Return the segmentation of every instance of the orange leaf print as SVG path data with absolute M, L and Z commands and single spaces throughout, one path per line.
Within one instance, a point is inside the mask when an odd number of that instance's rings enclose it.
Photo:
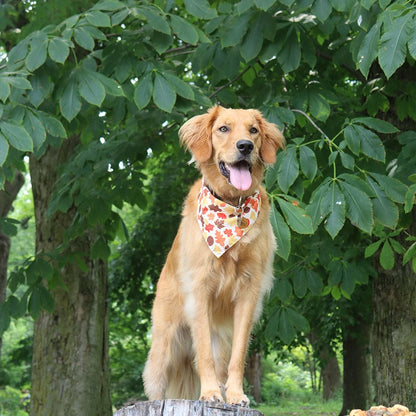
M 224 246 L 225 242 L 225 239 L 220 231 L 217 230 L 215 233 L 215 239 L 216 243 L 220 245 L 220 246 Z

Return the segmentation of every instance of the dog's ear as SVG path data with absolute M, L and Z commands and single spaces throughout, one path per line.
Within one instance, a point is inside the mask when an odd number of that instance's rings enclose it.
M 276 153 L 279 148 L 285 148 L 285 140 L 283 135 L 275 124 L 271 123 L 264 119 L 264 118 L 260 112 L 256 110 L 251 110 L 255 112 L 255 116 L 259 124 L 262 138 L 262 143 L 260 149 L 260 156 L 263 161 L 268 164 L 273 164 L 276 160 Z
M 192 154 L 195 160 L 199 163 L 207 162 L 212 157 L 212 127 L 220 107 L 215 106 L 215 107 L 210 108 L 206 114 L 195 116 L 187 121 L 179 130 L 179 137 L 181 142 Z

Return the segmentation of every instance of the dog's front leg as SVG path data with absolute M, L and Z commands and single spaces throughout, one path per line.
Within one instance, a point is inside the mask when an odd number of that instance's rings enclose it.
M 196 350 L 196 355 L 197 365 L 201 383 L 201 391 L 200 400 L 222 402 L 224 401 L 221 392 L 215 371 L 215 367 L 212 349 L 212 341 L 211 324 L 208 296 L 199 293 L 195 300 L 195 309 L 192 321 L 192 330 L 194 343 Z
M 234 313 L 234 325 L 231 357 L 228 368 L 228 379 L 226 385 L 226 395 L 227 403 L 236 404 L 243 406 L 248 406 L 250 401 L 243 390 L 244 366 L 253 319 L 254 312 L 256 305 L 256 297 L 252 294 L 248 294 L 238 300 L 235 306 Z

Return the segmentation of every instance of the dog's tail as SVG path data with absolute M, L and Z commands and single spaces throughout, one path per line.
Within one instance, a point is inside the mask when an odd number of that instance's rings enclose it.
M 188 327 L 181 327 L 177 332 L 172 347 L 172 357 L 169 372 L 168 383 L 165 394 L 166 398 L 177 399 L 177 398 L 193 400 L 198 400 L 200 389 L 200 383 L 199 376 L 195 367 L 195 352 L 193 348 L 191 334 Z

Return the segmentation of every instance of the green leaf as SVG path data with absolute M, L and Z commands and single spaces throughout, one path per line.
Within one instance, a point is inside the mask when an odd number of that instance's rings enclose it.
M 31 90 L 32 89 L 32 85 L 31 84 L 25 77 L 19 76 L 10 76 L 9 78 L 8 76 L 8 81 L 10 84 L 11 85 L 19 89 L 27 90 Z
M 127 6 L 123 2 L 116 0 L 101 0 L 91 8 L 94 9 L 108 11 L 115 11 L 123 8 Z
M 9 149 L 9 144 L 3 135 L 0 132 L 0 167 L 3 166 L 4 163 L 7 158 Z
M 249 62 L 257 56 L 261 50 L 263 43 L 263 20 L 260 14 L 250 26 L 248 32 L 245 37 L 243 43 L 241 44 L 240 51 L 241 55 L 246 62 Z
M 194 100 L 195 96 L 193 91 L 190 85 L 179 78 L 175 75 L 174 75 L 167 72 L 163 75 L 174 88 L 177 94 L 189 100 Z
M 301 270 L 296 270 L 292 275 L 293 286 L 294 292 L 297 297 L 301 299 L 302 298 L 306 295 L 308 286 L 307 281 L 306 273 L 304 269 L 299 269 Z
M 11 91 L 9 82 L 8 81 L 7 77 L 0 77 L 0 99 L 5 103 L 10 94 Z
M 111 253 L 108 244 L 101 238 L 99 238 L 93 245 L 91 249 L 91 257 L 92 259 L 96 259 L 107 260 Z
M 322 201 L 323 211 L 330 213 L 328 217 L 325 222 L 325 228 L 330 235 L 333 240 L 342 228 L 345 222 L 346 207 L 345 200 L 344 196 L 341 191 L 338 184 L 334 180 L 330 186 Z
M 171 31 L 170 27 L 165 18 L 165 17 L 158 13 L 155 9 L 148 7 L 139 7 L 138 9 L 139 13 L 143 14 L 150 25 L 153 29 L 157 31 L 170 36 L 171 35 Z
M 309 204 L 306 209 L 306 211 L 311 218 L 314 226 L 315 231 L 319 225 L 322 221 L 329 213 L 329 204 L 324 204 L 322 203 L 329 189 L 331 181 L 328 177 L 315 189 L 311 196 Z
M 373 221 L 373 210 L 371 201 L 367 194 L 354 186 L 346 182 L 340 182 L 341 189 L 344 195 L 346 203 L 346 216 L 350 219 L 351 223 L 367 233 L 371 233 L 374 224 Z
M 69 48 L 66 41 L 61 38 L 55 37 L 50 40 L 48 46 L 48 51 L 50 58 L 56 62 L 63 64 L 66 60 L 69 54 Z
M 296 332 L 290 320 L 290 318 L 287 312 L 287 310 L 282 308 L 279 319 L 279 336 L 285 344 L 290 344 L 296 336 Z
M 400 181 L 392 177 L 370 172 L 370 174 L 379 184 L 389 198 L 395 202 L 400 203 L 405 203 L 405 196 L 407 191 L 407 187 Z
M 409 52 L 412 57 L 412 58 L 416 60 L 416 21 L 414 18 L 413 20 L 413 26 L 410 32 L 410 34 L 408 42 L 408 48 Z
M 365 128 L 360 125 L 352 125 L 346 127 L 344 134 L 346 140 L 348 145 L 353 152 L 353 153 L 357 154 L 357 150 L 355 142 L 358 138 L 360 141 L 360 149 L 362 153 L 375 160 L 385 162 L 385 151 L 384 146 L 382 142 L 378 136 L 373 132 Z M 355 144 L 350 145 L 351 141 L 353 140 Z M 348 127 L 350 127 L 349 133 L 347 134 Z M 352 139 L 351 135 L 355 138 Z
M 301 169 L 304 174 L 309 180 L 313 180 L 317 172 L 317 163 L 316 159 L 315 152 L 307 146 L 300 146 L 299 151 L 299 155 L 300 165 Z
M 63 125 L 60 121 L 46 113 L 40 112 L 38 112 L 38 117 L 41 119 L 44 126 L 48 134 L 54 137 L 65 138 L 67 137 L 67 134 Z
M 316 118 L 321 121 L 326 121 L 330 113 L 330 107 L 328 101 L 320 91 L 312 90 L 308 93 L 309 99 L 309 109 L 312 115 Z
M 216 17 L 217 13 L 214 9 L 210 8 L 210 6 L 207 0 L 184 0 L 185 6 L 187 11 L 192 15 L 198 18 L 203 19 L 212 19 Z
M 120 96 L 124 96 L 124 93 L 122 87 L 113 79 L 106 76 L 101 73 L 97 72 L 93 73 L 103 85 L 107 94 L 120 97 Z
M 196 29 L 193 25 L 183 18 L 179 16 L 171 14 L 170 16 L 172 28 L 174 33 L 182 40 L 187 43 L 194 45 L 196 45 L 199 39 L 198 33 Z
M 389 123 L 383 120 L 371 117 L 357 117 L 359 118 L 355 118 L 351 121 L 354 125 L 354 123 L 360 123 L 380 133 L 390 134 L 399 132 L 399 131 L 396 127 Z
M 297 154 L 296 147 L 292 145 L 289 145 L 283 154 L 281 162 L 278 171 L 278 183 L 281 190 L 286 194 L 290 187 L 295 181 L 299 174 L 299 164 L 297 158 Z
M 381 67 L 387 78 L 390 78 L 397 69 L 402 66 L 405 60 L 407 51 L 407 45 L 412 29 L 412 13 L 408 13 L 393 20 L 393 24 L 389 25 L 388 30 L 381 36 L 381 43 L 379 51 L 379 62 Z
M 409 213 L 412 210 L 413 206 L 416 202 L 416 184 L 412 184 L 408 189 L 405 195 L 405 205 L 404 209 L 405 213 Z M 0 153 L 1 155 L 1 151 Z M 1 162 L 0 164 L 1 166 Z
M 318 273 L 315 272 L 309 269 L 306 270 L 306 274 L 308 285 L 308 287 L 312 295 L 317 296 L 319 296 L 322 292 L 323 287 L 323 283 L 321 278 Z
M 78 86 L 73 76 L 69 81 L 62 94 L 59 100 L 60 109 L 63 116 L 69 121 L 70 121 L 78 114 L 81 109 L 81 103 L 80 96 L 78 90 Z
M 365 255 L 365 258 L 368 258 L 372 256 L 376 253 L 380 246 L 383 241 L 384 240 L 379 240 L 377 241 L 372 243 L 368 246 L 366 247 L 364 255 Z
M 42 123 L 30 110 L 25 110 L 25 116 L 23 125 L 31 137 L 33 141 L 34 150 L 38 150 L 42 145 L 46 139 L 46 132 L 44 127 Z
M 301 49 L 296 30 L 290 29 L 287 38 L 285 39 L 283 47 L 280 52 L 277 56 L 278 61 L 282 68 L 282 69 L 286 74 L 298 68 L 300 64 L 301 54 Z
M 394 253 L 392 249 L 388 239 L 384 242 L 380 255 L 380 263 L 382 267 L 386 270 L 391 270 L 394 266 L 395 261 L 394 257 Z
M 104 100 L 106 93 L 105 89 L 102 83 L 99 78 L 94 71 L 88 70 L 83 68 L 78 71 L 77 77 L 79 88 L 79 92 L 80 96 L 84 98 L 87 102 L 93 105 L 100 106 Z
M 357 58 L 357 63 L 358 67 L 364 76 L 367 77 L 370 69 L 371 65 L 377 56 L 378 52 L 378 46 L 380 38 L 380 25 L 377 21 L 374 25 L 366 35 L 363 40 L 360 47 Z
M 412 259 L 416 257 L 416 242 L 412 244 L 404 254 L 403 259 L 403 265 L 404 265 L 410 261 Z
M 383 225 L 392 229 L 395 229 L 399 218 L 399 212 L 397 206 L 387 197 L 385 193 L 377 183 L 369 177 L 366 178 L 367 183 L 371 186 L 375 193 L 377 197 L 372 199 L 375 219 Z
M 42 285 L 39 288 L 41 299 L 41 305 L 43 309 L 50 313 L 54 311 L 55 302 L 50 292 Z
M 50 95 L 54 88 L 54 84 L 51 80 L 50 75 L 46 70 L 39 70 L 31 77 L 30 81 L 33 89 L 29 93 L 29 99 L 33 106 L 38 107 L 43 103 L 46 98 Z
M 87 50 L 92 51 L 94 48 L 94 39 L 87 30 L 83 27 L 78 27 L 74 29 L 74 39 L 78 45 Z
M 275 290 L 281 302 L 286 303 L 289 299 L 292 293 L 292 287 L 290 283 L 287 278 L 283 276 L 283 277 L 278 278 L 275 283 Z
M 298 312 L 291 308 L 287 308 L 287 310 L 288 316 L 293 326 L 299 331 L 306 332 L 304 333 L 308 333 L 310 332 L 310 328 L 308 320 L 302 315 Z
M 139 80 L 135 88 L 134 95 L 134 101 L 140 110 L 146 107 L 149 103 L 152 95 L 153 89 L 152 74 L 148 72 L 143 78 Z
M 28 311 L 33 319 L 37 319 L 39 316 L 41 312 L 42 306 L 42 299 L 41 301 L 42 294 L 40 290 L 39 286 L 34 286 L 31 294 L 29 298 L 28 307 Z
M 273 6 L 276 1 L 277 0 L 255 0 L 255 3 L 258 8 L 263 10 L 266 11 L 271 7 Z
M 42 32 L 36 32 L 32 39 L 30 43 L 30 51 L 25 60 L 26 66 L 28 70 L 32 72 L 41 66 L 45 62 L 47 54 L 47 48 L 48 42 L 46 34 Z
M 312 12 L 321 22 L 325 22 L 331 13 L 332 9 L 332 6 L 329 0 L 316 0 L 313 7 L 312 8 Z
M 237 14 L 237 15 L 241 15 L 251 8 L 253 6 L 254 2 L 254 0 L 242 0 L 238 3 L 237 3 L 234 5 L 235 11 Z
M 0 303 L 0 336 L 7 330 L 9 326 L 11 321 L 9 312 L 7 306 L 5 302 L 1 302 L 3 303 Z
M 312 220 L 309 216 L 304 209 L 294 202 L 290 203 L 281 198 L 277 198 L 280 207 L 289 226 L 296 232 L 300 234 L 313 234 L 314 230 L 312 224 Z
M 97 27 L 111 27 L 111 21 L 109 15 L 106 14 L 98 10 L 92 10 L 85 13 L 85 17 L 90 24 Z
M 171 112 L 175 103 L 176 99 L 176 93 L 174 89 L 171 84 L 167 81 L 165 77 L 158 73 L 156 73 L 154 82 L 153 93 L 153 100 L 157 107 L 169 113 Z
M 272 203 L 271 215 L 270 219 L 276 239 L 277 247 L 276 251 L 278 255 L 287 261 L 291 250 L 291 235 L 290 230 L 288 226 L 281 215 L 277 210 L 274 203 Z
M 248 23 L 252 16 L 252 13 L 246 13 L 248 14 L 231 16 L 227 25 L 222 27 L 220 31 L 221 39 L 221 44 L 222 48 L 225 48 L 235 46 L 241 44 L 244 36 L 247 32 L 248 28 Z
M 33 143 L 32 139 L 28 133 L 23 126 L 3 121 L 0 121 L 0 129 L 4 136 L 8 141 L 11 146 L 15 148 L 24 152 L 28 151 L 33 152 Z
M 360 145 L 361 141 L 359 136 L 358 136 L 354 125 L 348 125 L 344 130 L 344 137 L 347 144 L 351 151 L 356 155 L 358 155 L 360 151 Z
M 354 157 L 349 154 L 344 152 L 340 152 L 341 160 L 342 164 L 345 168 L 350 170 L 354 170 L 355 162 L 355 161 Z

